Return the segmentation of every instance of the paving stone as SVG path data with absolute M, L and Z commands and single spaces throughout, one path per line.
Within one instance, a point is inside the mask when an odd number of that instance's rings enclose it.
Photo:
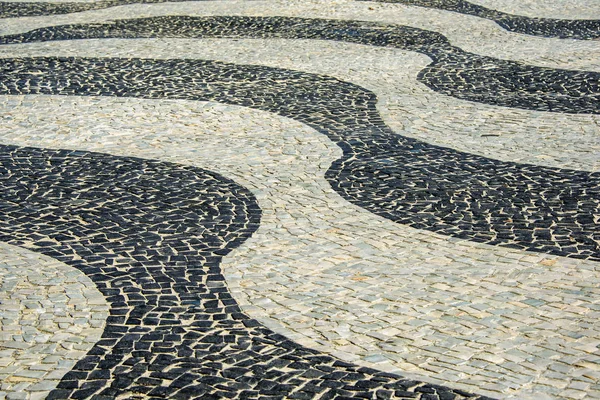
M 0 271 L 0 284 L 2 288 L 0 303 L 0 309 L 3 315 L 7 310 L 7 303 L 14 302 L 17 322 L 7 322 L 19 326 L 23 320 L 32 318 L 29 331 L 21 336 L 7 335 L 0 340 L 0 348 L 9 348 L 18 349 L 0 368 L 0 372 L 9 383 L 9 387 L 21 379 L 25 379 L 33 384 L 27 390 L 44 390 L 48 392 L 56 387 L 57 382 L 44 381 L 47 370 L 53 370 L 62 377 L 73 365 L 60 369 L 57 364 L 58 359 L 46 361 L 45 352 L 38 346 L 52 341 L 51 335 L 41 333 L 38 328 L 41 321 L 36 318 L 48 318 L 54 322 L 47 328 L 55 332 L 59 331 L 58 316 L 65 305 L 53 301 L 40 309 L 40 304 L 27 301 L 27 299 L 40 298 L 42 302 L 60 292 L 69 296 L 80 297 L 80 304 L 84 305 L 89 294 L 97 291 L 95 285 L 82 273 L 74 275 L 69 267 L 51 258 L 0 242 L 0 250 L 2 254 L 2 267 Z M 90 342 L 83 350 L 88 351 L 99 338 L 102 332 L 103 323 L 94 329 L 84 332 Z M 95 310 L 95 318 L 106 319 L 109 307 L 105 303 Z M 62 336 L 62 340 L 75 340 L 77 333 L 69 330 L 72 326 L 68 323 L 65 332 L 56 334 Z M 73 357 L 67 348 L 51 350 L 59 357 Z M 82 313 L 81 326 L 89 326 L 91 313 Z M 6 319 L 2 318 L 0 325 L 1 330 L 6 329 Z M 65 307 L 69 312 L 73 312 L 73 307 Z M 8 281 L 12 281 L 12 285 L 4 285 Z M 51 285 L 47 284 L 48 281 L 53 281 Z
M 61 57 L 61 42 L 11 45 L 9 56 L 35 57 L 36 45 L 48 52 L 45 59 L 25 59 L 7 67 L 2 83 L 23 66 L 27 83 L 15 81 L 1 101 L 3 109 L 17 108 L 7 119 L 19 118 L 1 136 L 17 147 L 5 146 L 7 172 L 39 170 L 39 183 L 67 176 L 65 185 L 39 187 L 22 180 L 3 189 L 20 200 L 3 214 L 24 213 L 22 230 L 13 220 L 5 222 L 4 241 L 58 258 L 94 281 L 110 308 L 104 336 L 89 353 L 78 338 L 61 341 L 62 347 L 76 349 L 74 369 L 63 378 L 51 396 L 132 395 L 139 391 L 145 370 L 156 375 L 146 393 L 163 396 L 225 395 L 224 388 L 269 396 L 287 394 L 304 380 L 288 385 L 272 382 L 274 374 L 291 381 L 297 376 L 279 364 L 279 356 L 303 359 L 294 367 L 325 369 L 342 373 L 333 381 L 310 383 L 328 394 L 353 397 L 400 396 L 407 390 L 422 398 L 464 397 L 468 394 L 448 387 L 502 396 L 515 393 L 533 398 L 530 374 L 501 367 L 525 353 L 521 366 L 545 377 L 535 384 L 550 396 L 580 398 L 580 386 L 554 388 L 544 383 L 565 380 L 569 365 L 582 365 L 593 378 L 597 345 L 592 300 L 597 269 L 592 246 L 583 237 L 565 238 L 542 227 L 530 228 L 538 254 L 496 246 L 511 242 L 510 229 L 501 229 L 484 245 L 438 234 L 456 235 L 472 218 L 426 233 L 428 220 L 408 227 L 393 222 L 397 217 L 371 215 L 394 196 L 367 186 L 384 170 L 390 182 L 399 134 L 418 149 L 410 157 L 436 150 L 421 161 L 434 164 L 446 154 L 480 167 L 485 163 L 509 167 L 510 175 L 524 167 L 506 151 L 500 160 L 472 155 L 472 149 L 437 148 L 396 127 L 398 113 L 375 107 L 373 100 L 394 86 L 384 79 L 370 87 L 354 80 L 353 66 L 338 62 L 345 57 L 360 59 L 389 34 L 406 35 L 410 30 L 378 24 L 293 18 L 194 18 L 168 17 L 101 25 L 45 28 L 29 35 L 66 34 L 62 39 L 108 35 L 117 38 L 100 42 L 108 55 L 85 55 L 96 50 L 85 41 L 65 42 L 77 58 Z M 553 115 L 594 135 L 594 118 L 567 113 L 593 110 L 596 93 L 591 72 L 564 73 L 465 53 L 455 46 L 448 66 L 465 69 L 469 62 L 485 60 L 507 69 L 517 66 L 527 74 L 542 73 L 546 94 L 530 95 L 513 86 L 482 97 L 468 86 L 460 88 L 438 71 L 424 81 L 439 99 L 446 93 L 469 100 L 450 100 L 458 105 L 480 100 L 495 117 L 505 105 L 521 107 L 513 126 L 537 113 L 541 119 Z M 250 117 L 214 128 L 214 147 L 184 132 L 203 123 L 194 122 L 201 99 L 253 107 L 296 119 L 300 124 L 287 129 L 278 143 L 279 132 L 244 142 Z M 529 180 L 548 174 L 558 180 L 551 185 L 573 185 L 573 175 L 593 186 L 595 158 L 561 156 L 539 156 L 535 167 L 526 166 Z M 120 99 L 121 106 L 90 96 L 94 111 L 62 98 L 67 118 L 46 96 L 36 96 L 44 82 L 37 74 L 51 64 L 57 80 L 40 91 L 45 94 L 130 95 L 147 100 Z M 439 35 L 414 30 L 420 41 L 398 49 L 381 47 L 372 57 L 385 54 L 413 59 L 417 48 L 436 60 L 447 44 Z M 415 384 L 371 370 L 365 375 L 325 354 L 326 350 L 342 359 L 397 372 L 408 371 L 445 387 Z M 593 82 L 580 99 L 589 97 L 592 108 L 554 96 L 564 90 L 548 79 Z M 199 82 L 192 73 L 190 82 L 224 86 L 187 96 L 191 85 L 159 86 L 192 65 L 204 74 Z M 184 172 L 214 179 L 218 198 L 227 197 L 221 208 L 202 198 L 213 190 L 191 184 Z M 196 201 L 211 211 L 199 226 L 186 201 L 176 197 L 197 186 Z M 41 313 L 40 320 L 73 326 L 85 324 L 85 306 L 80 314 Z M 188 39 L 164 39 L 163 51 L 154 39 L 131 44 L 122 38 L 170 30 Z M 34 319 L 24 318 L 12 336 L 24 343 L 36 343 Z M 139 64 L 139 77 L 117 76 L 139 61 L 108 61 L 117 54 L 139 58 L 145 45 L 149 53 Z M 223 379 L 200 387 L 180 375 L 205 373 L 218 370 Z M 270 35 L 289 38 L 260 41 L 266 52 L 281 57 L 246 56 L 248 44 Z M 594 233 L 593 207 L 585 204 L 575 222 Z M 287 64 L 282 60 L 294 46 L 314 58 L 303 63 Z M 265 67 L 245 67 L 193 60 L 203 53 L 193 48 L 207 44 L 208 59 Z M 435 126 L 430 114 L 410 120 L 415 132 Z M 359 44 L 302 44 L 296 39 L 340 39 Z M 127 190 L 107 177 L 115 164 L 124 173 Z M 317 107 L 307 108 L 300 81 L 318 88 L 310 99 Z M 41 128 L 52 115 L 60 116 L 38 138 L 28 139 L 29 131 Z M 83 296 L 73 295 L 70 302 L 53 292 L 50 304 L 76 305 Z M 211 36 L 238 35 L 236 41 L 189 39 L 200 33 Z M 348 155 L 366 160 L 332 175 Z M 117 109 L 129 110 L 118 128 L 93 111 L 113 120 Z M 120 202 L 90 203 L 92 194 L 104 200 L 107 186 Z M 184 10 L 185 4 L 155 4 L 151 10 Z M 381 146 L 384 158 L 361 152 L 365 145 Z M 248 371 L 246 364 L 233 365 L 236 355 L 262 366 Z M 322 65 L 316 54 L 330 52 L 335 67 Z M 233 105 L 208 117 L 231 120 Z M 176 193 L 168 202 L 157 194 L 163 185 Z M 258 130 L 280 125 L 264 114 Z M 295 340 L 297 345 L 257 324 L 255 319 Z M 356 182 L 357 192 L 348 198 L 347 189 L 337 184 Z M 32 295 L 28 311 L 47 308 Z M 164 104 L 174 104 L 172 120 L 164 119 Z M 6 321 L 11 327 L 18 318 L 14 303 Z M 174 229 L 162 215 L 184 218 Z M 59 25 L 59 18 L 39 18 L 41 25 Z M 450 351 L 465 363 L 457 368 L 446 354 Z M 229 211 L 242 197 L 241 218 Z M 20 184 L 33 191 L 31 196 L 18 197 Z M 157 360 L 138 361 L 149 348 Z M 108 16 L 113 11 L 106 9 L 84 15 Z M 382 352 L 388 339 L 403 341 Z M 32 387 L 32 382 L 19 382 L 16 391 Z M 33 6 L 48 13 L 61 7 Z M 22 120 L 28 106 L 38 111 Z M 226 295 L 225 278 L 236 300 Z M 420 61 L 414 65 L 415 73 L 427 66 Z M 103 182 L 88 171 L 101 170 Z M 136 17 L 137 5 L 124 7 Z M 477 83 L 477 72 L 463 82 Z M 194 341 L 184 343 L 180 337 L 191 334 Z M 478 132 L 474 126 L 462 126 L 465 132 Z M 543 104 L 561 104 L 548 112 Z M 500 73 L 498 81 L 515 81 Z M 117 5 L 99 2 L 93 8 Z M 165 387 L 175 378 L 181 385 Z M 185 53 L 187 61 L 172 61 Z M 406 385 L 391 395 L 394 385 Z M 192 353 L 198 368 L 189 365 Z M 579 171 L 561 169 L 574 164 Z M 83 83 L 93 75 L 97 83 Z M 216 94 L 224 88 L 230 97 Z M 79 150 L 43 150 L 38 147 Z M 102 317 L 94 327 L 104 328 Z M 129 200 L 129 193 L 144 193 Z M 517 349 L 511 358 L 502 354 Z M 344 48 L 340 58 L 334 47 Z M 547 253 L 561 256 L 545 260 Z M 421 15 L 438 15 L 427 9 Z
M 539 14 L 534 17 L 510 14 L 496 9 L 497 5 L 492 5 L 492 8 L 486 8 L 476 1 L 471 2 L 460 0 L 376 0 L 403 4 L 437 8 L 457 12 L 463 13 L 489 19 L 494 21 L 504 28 L 516 32 L 535 35 L 564 38 L 579 39 L 595 39 L 600 37 L 600 21 L 587 18 L 570 20 L 564 18 L 564 16 L 555 19 L 549 18 L 536 18 Z M 596 7 L 589 6 L 592 10 Z

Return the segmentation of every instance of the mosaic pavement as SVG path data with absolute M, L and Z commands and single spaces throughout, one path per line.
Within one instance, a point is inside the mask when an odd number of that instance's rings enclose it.
M 595 1 L 388 0 L 384 1 L 200 1 L 184 2 L 116 0 L 41 3 L 29 1 L 0 2 L 0 192 L 0 399 L 283 398 L 453 399 L 480 398 L 558 399 L 600 398 L 600 49 L 600 8 Z

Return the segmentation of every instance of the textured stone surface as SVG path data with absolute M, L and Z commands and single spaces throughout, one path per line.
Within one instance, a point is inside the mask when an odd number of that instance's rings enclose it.
M 489 9 L 475 2 L 471 2 L 464 0 L 374 0 L 381 1 L 436 8 L 462 13 L 492 20 L 507 30 L 525 34 L 572 39 L 598 39 L 600 36 L 600 20 L 590 19 L 594 16 L 589 16 L 584 19 L 578 19 L 570 20 L 562 16 L 556 19 L 550 18 L 540 18 L 537 16 L 531 17 L 520 15 L 516 15 L 500 11 L 493 5 Z M 593 15 L 597 9 L 597 6 L 591 5 Z
M 16 48 L 24 56 L 49 56 L 56 54 L 67 56 L 105 57 L 130 55 L 141 58 L 176 58 L 182 52 L 189 58 L 211 59 L 228 62 L 262 65 L 328 75 L 344 81 L 350 81 L 375 93 L 378 100 L 376 106 L 386 125 L 398 133 L 430 143 L 499 160 L 594 172 L 600 171 L 600 137 L 597 133 L 600 129 L 600 116 L 591 114 L 563 114 L 495 107 L 473 102 L 462 101 L 431 91 L 414 78 L 429 62 L 428 57 L 396 49 L 374 47 L 326 41 L 303 41 L 275 39 L 239 39 L 235 40 L 207 39 L 198 40 L 178 39 L 161 40 L 139 39 L 132 41 L 108 39 L 100 41 L 87 40 L 74 42 L 66 41 L 53 42 L 51 47 L 44 43 L 34 43 L 23 46 L 0 47 L 0 54 L 11 57 Z M 18 124 L 25 118 L 15 111 L 5 123 Z M 339 58 L 346 60 L 343 64 L 338 63 Z M 8 134 L 9 125 L 5 125 Z
M 595 47 L 592 41 L 563 44 L 555 39 L 526 38 L 521 43 L 537 50 L 522 52 L 501 41 L 470 34 L 471 26 L 494 30 L 480 18 L 420 7 L 343 1 L 298 3 L 230 2 L 174 3 L 118 7 L 72 15 L 73 23 L 101 23 L 109 19 L 167 14 L 240 13 L 347 19 L 353 13 L 385 23 L 399 15 L 408 20 L 417 15 L 417 29 L 354 22 L 289 19 L 219 19 L 161 18 L 100 27 L 77 26 L 64 33 L 60 17 L 5 20 L 0 29 L 6 35 L 54 26 L 31 34 L 89 37 L 93 40 L 55 41 L 0 46 L 6 69 L 0 81 L 11 95 L 1 97 L 1 143 L 25 146 L 75 149 L 79 152 L 6 147 L 8 171 L 5 220 L 21 209 L 24 224 L 6 223 L 5 240 L 50 254 L 87 273 L 94 282 L 114 282 L 105 336 L 63 379 L 54 397 L 122 396 L 173 397 L 390 397 L 461 398 L 467 391 L 501 397 L 534 398 L 595 398 L 598 392 L 597 261 L 547 255 L 543 245 L 532 253 L 439 235 L 372 215 L 397 199 L 368 187 L 378 179 L 387 188 L 407 180 L 393 170 L 399 166 L 421 170 L 416 182 L 426 182 L 435 165 L 444 165 L 436 176 L 443 179 L 471 162 L 478 180 L 484 165 L 500 166 L 485 179 L 499 179 L 525 172 L 530 182 L 523 186 L 518 174 L 502 190 L 537 191 L 531 184 L 550 177 L 553 188 L 584 187 L 571 204 L 578 203 L 576 222 L 589 230 L 577 240 L 597 244 L 596 210 L 584 203 L 595 199 L 597 118 L 575 103 L 597 95 L 597 74 L 556 69 L 593 64 L 594 52 L 575 52 Z M 415 79 L 432 57 L 446 67 L 427 79 L 429 88 Z M 474 60 L 491 62 L 499 83 L 495 87 L 488 72 L 468 66 Z M 519 78 L 548 72 L 532 92 Z M 410 381 L 338 361 L 405 374 Z M 456 45 L 462 41 L 482 48 L 484 59 Z M 409 163 L 394 164 L 395 157 L 415 147 Z M 180 234 L 172 237 L 167 224 L 181 217 Z M 471 210 L 482 198 L 470 197 L 458 210 Z M 542 203 L 533 201 L 531 218 L 545 214 Z M 580 91 L 564 91 L 572 77 L 580 80 Z M 139 239 L 130 252 L 122 229 Z M 494 58 L 494 42 L 498 52 L 515 53 L 504 61 Z M 195 205 L 166 198 L 173 191 L 175 198 L 203 200 Z M 183 259 L 161 253 L 186 247 Z M 519 64 L 525 57 L 553 70 Z M 356 190 L 351 205 L 338 194 Z M 194 39 L 198 36 L 234 36 L 238 39 Z M 496 133 L 513 135 L 511 141 L 494 140 Z M 549 114 L 539 104 L 561 104 Z M 539 231 L 532 243 L 549 245 Z M 570 256 L 583 257 L 590 248 L 581 247 Z M 576 147 L 564 143 L 577 139 L 581 131 L 584 139 Z M 355 182 L 354 188 L 334 188 L 342 182 Z M 161 287 L 160 297 L 154 298 L 153 281 Z M 489 88 L 478 93 L 477 78 Z M 545 47 L 554 49 L 551 57 L 542 57 Z M 123 40 L 138 36 L 156 36 L 146 40 Z M 235 230 L 244 219 L 249 230 Z M 33 395 L 14 390 L 10 397 Z M 476 193 L 479 184 L 471 184 L 466 191 Z M 565 246 L 555 234 L 553 246 Z M 259 109 L 246 111 L 228 103 Z M 49 98 L 32 93 L 63 94 Z M 246 39 L 284 36 L 291 39 Z M 186 303 L 190 294 L 201 303 Z M 472 143 L 453 143 L 463 136 Z M 111 254 L 120 251 L 118 265 Z
M 244 315 L 228 292 L 218 265 L 221 257 L 245 240 L 257 227 L 261 213 L 252 195 L 229 180 L 200 169 L 153 161 L 77 151 L 22 148 L 3 145 L 1 159 L 3 168 L 1 238 L 8 243 L 34 249 L 81 270 L 91 278 L 111 306 L 102 339 L 64 376 L 49 398 L 83 398 L 97 394 L 111 397 L 140 395 L 190 397 L 228 397 L 235 393 L 243 397 L 270 395 L 301 398 L 322 392 L 327 397 L 373 397 L 376 392 L 413 393 L 415 398 L 427 393 L 435 398 L 462 398 L 465 392 L 405 379 L 345 363 L 300 346 L 266 329 Z
M 7 36 L 0 40 L 0 44 L 26 43 L 40 41 L 92 38 L 171 37 L 234 37 L 314 39 L 344 41 L 375 46 L 391 47 L 423 53 L 434 61 L 418 74 L 418 80 L 436 91 L 463 99 L 489 104 L 543 111 L 571 113 L 598 113 L 600 73 L 571 71 L 536 67 L 468 53 L 450 45 L 447 39 L 439 34 L 408 27 L 329 20 L 315 20 L 295 18 L 214 17 L 208 18 L 181 17 L 177 16 L 115 21 L 105 25 L 61 26 L 37 30 L 21 35 Z
M 78 23 L 103 23 L 119 19 L 177 15 L 200 16 L 279 16 L 368 21 L 408 26 L 437 32 L 448 38 L 452 44 L 468 52 L 491 57 L 522 62 L 527 64 L 557 68 L 600 71 L 600 63 L 598 55 L 599 45 L 597 41 L 552 39 L 512 33 L 503 29 L 494 22 L 469 15 L 436 9 L 404 5 L 396 3 L 359 2 L 352 0 L 285 0 L 260 1 L 231 0 L 202 2 L 200 7 L 197 2 L 160 3 L 149 6 L 125 6 L 65 15 L 56 15 L 51 18 L 37 17 L 4 19 L 0 25 L 0 34 L 23 33 L 37 28 Z
M 86 1 L 77 0 L 70 2 L 63 2 L 59 1 L 49 2 L 19 1 L 0 2 L 0 17 L 5 18 L 35 16 L 42 16 L 58 14 L 66 14 L 92 10 L 102 9 L 131 4 L 149 4 L 165 2 L 169 0 L 114 0 Z
M 64 374 L 68 372 L 92 347 L 101 337 L 108 314 L 108 305 L 94 284 L 85 274 L 54 259 L 11 245 L 0 243 L 0 378 L 2 382 L 0 396 L 10 396 L 22 392 L 28 392 L 35 396 L 45 395 L 55 388 Z
M 594 364 L 595 356 L 586 351 L 584 332 L 590 333 L 596 319 L 594 282 L 598 280 L 595 263 L 568 260 L 456 241 L 377 219 L 358 207 L 349 207 L 329 186 L 323 176 L 330 163 L 340 156 L 340 149 L 317 132 L 291 120 L 243 108 L 196 102 L 30 96 L 22 98 L 6 97 L 3 104 L 12 104 L 10 115 L 21 117 L 0 131 L 2 141 L 22 145 L 37 143 L 46 147 L 61 145 L 84 150 L 97 150 L 179 162 L 210 168 L 234 179 L 255 193 L 263 214 L 259 229 L 246 243 L 222 260 L 224 275 L 233 296 L 250 316 L 295 341 L 356 363 L 414 377 L 425 376 L 439 383 L 450 382 L 466 390 L 512 393 L 520 398 L 536 395 L 550 378 L 576 384 L 583 375 L 594 372 L 586 363 Z M 579 304 L 576 308 L 561 309 L 560 304 Z M 563 389 L 553 388 L 547 391 L 557 396 Z M 500 376 L 490 385 L 489 374 Z M 464 381 L 468 370 L 469 382 Z
M 559 0 L 524 0 L 517 2 L 510 0 L 470 0 L 471 3 L 508 13 L 541 18 L 570 19 L 600 19 L 600 9 L 597 3 L 592 0 L 579 0 L 575 1 Z
M 43 94 L 125 96 L 148 98 L 211 100 L 252 107 L 290 117 L 319 129 L 344 150 L 344 156 L 332 164 L 326 176 L 333 188 L 346 199 L 376 214 L 403 224 L 473 241 L 578 258 L 600 260 L 600 248 L 594 214 L 600 205 L 600 176 L 596 173 L 553 169 L 502 162 L 461 153 L 397 135 L 381 122 L 374 106 L 376 101 L 374 94 L 352 84 L 316 75 L 263 67 L 237 65 L 197 60 L 101 59 L 77 58 L 35 58 L 31 59 L 3 59 L 1 68 L 5 78 L 0 85 L 0 94 Z M 125 68 L 128 74 L 118 74 Z
M 462 13 L 492 20 L 505 29 L 520 33 L 550 37 L 581 39 L 595 39 L 599 37 L 600 21 L 591 19 L 598 14 L 598 7 L 594 2 L 578 4 L 578 12 L 571 12 L 573 20 L 567 20 L 566 14 L 560 14 L 556 17 L 538 18 L 542 16 L 536 11 L 530 12 L 534 16 L 516 15 L 502 11 L 494 4 L 490 5 L 485 2 L 470 2 L 463 0 L 374 0 L 412 5 L 435 8 Z M 43 15 L 64 14 L 115 7 L 132 4 L 151 4 L 169 2 L 169 0 L 104 0 L 93 2 L 82 1 L 64 2 L 0 2 L 0 16 L 5 18 Z M 581 9 L 591 10 L 591 14 L 587 12 Z M 503 4 L 504 8 L 513 7 Z M 553 15 L 557 15 L 555 10 Z

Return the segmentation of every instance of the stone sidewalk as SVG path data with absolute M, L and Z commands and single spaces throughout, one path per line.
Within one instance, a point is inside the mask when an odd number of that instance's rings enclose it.
M 0 398 L 420 398 L 424 399 L 477 398 L 564 399 L 600 398 L 600 171 L 600 29 L 600 7 L 594 2 L 526 1 L 255 1 L 137 2 L 112 0 L 98 2 L 0 3 L 0 126 L 2 193 L 0 197 Z

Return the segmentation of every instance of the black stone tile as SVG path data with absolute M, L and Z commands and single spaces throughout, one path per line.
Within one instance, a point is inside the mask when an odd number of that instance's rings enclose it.
M 360 1 L 370 1 L 390 3 L 395 3 L 446 10 L 492 20 L 506 30 L 519 33 L 538 36 L 577 39 L 596 39 L 600 38 L 600 21 L 588 19 L 577 20 L 542 18 L 537 18 L 511 14 L 488 8 L 462 0 L 357 0 Z
M 65 89 L 56 82 L 65 77 L 77 87 L 103 87 L 105 95 L 151 98 L 181 98 L 217 101 L 253 107 L 291 117 L 316 128 L 327 135 L 345 151 L 344 157 L 334 163 L 326 175 L 332 186 L 346 199 L 379 215 L 410 226 L 483 243 L 498 244 L 578 258 L 598 257 L 599 242 L 586 239 L 598 229 L 589 216 L 599 209 L 600 174 L 540 167 L 497 161 L 431 145 L 397 135 L 383 124 L 374 106 L 375 96 L 362 88 L 327 77 L 263 67 L 246 67 L 214 62 L 187 60 L 43 59 L 5 60 L 6 82 L 0 88 L 0 92 L 13 94 L 45 92 L 60 94 Z M 34 31 L 9 40 L 20 41 L 88 37 L 179 35 L 185 37 L 248 35 L 252 37 L 317 37 L 323 39 L 341 38 L 373 45 L 392 45 L 419 50 L 431 55 L 436 63 L 450 60 L 448 66 L 466 65 L 464 70 L 452 76 L 463 78 L 474 73 L 465 83 L 442 79 L 438 72 L 445 69 L 436 64 L 433 75 L 426 69 L 419 75 L 432 87 L 445 93 L 456 91 L 456 96 L 503 105 L 502 92 L 512 106 L 568 112 L 590 112 L 600 107 L 599 73 L 550 70 L 470 55 L 450 46 L 441 35 L 412 28 L 343 21 L 312 20 L 296 18 L 222 17 L 201 18 L 185 17 L 160 17 L 124 21 L 106 25 L 56 27 Z M 531 92 L 521 86 L 536 81 L 540 88 L 546 83 L 580 95 L 562 96 L 552 90 Z M 546 240 L 569 225 L 582 234 L 567 245 L 564 240 Z M 13 87 L 32 69 L 46 72 L 31 78 L 29 87 Z M 496 63 L 491 76 L 478 75 L 485 69 L 467 67 L 487 62 Z M 482 84 L 489 86 L 484 97 L 468 90 Z M 543 239 L 530 236 L 536 228 L 550 228 Z M 129 80 L 117 73 L 125 68 L 140 78 Z M 90 82 L 82 77 L 80 71 L 94 75 Z M 224 280 L 219 274 L 210 274 L 208 280 Z M 227 319 L 216 310 L 214 320 Z M 380 39 L 386 27 L 391 38 Z M 185 81 L 196 81 L 192 91 Z M 368 35 L 374 29 L 379 36 Z M 218 249 L 215 254 L 229 252 Z
M 377 46 L 394 47 L 424 53 L 434 61 L 419 74 L 418 79 L 435 91 L 467 100 L 490 104 L 552 112 L 590 113 L 599 111 L 600 98 L 598 94 L 599 74 L 595 72 L 572 71 L 538 67 L 467 53 L 454 46 L 441 34 L 411 27 L 363 22 L 277 17 L 203 17 L 168 16 L 126 20 L 117 20 L 108 24 L 68 25 L 43 28 L 20 34 L 0 38 L 0 44 L 25 43 L 38 41 L 95 38 L 168 37 L 198 38 L 211 37 L 237 37 L 335 40 Z M 305 103 L 319 99 L 324 94 L 304 91 L 292 97 Z M 64 87 L 62 92 L 71 90 L 75 94 L 92 94 L 98 92 L 100 87 Z M 241 105 L 260 109 L 260 104 L 246 98 L 240 101 Z M 135 97 L 147 97 L 151 90 L 140 89 L 135 91 Z M 311 119 L 311 113 L 300 110 L 296 119 Z M 343 112 L 336 118 L 349 125 L 356 117 L 343 118 Z M 228 80 L 242 78 L 235 73 L 221 74 Z M 198 79 L 185 76 L 181 81 L 185 86 Z M 369 96 L 365 102 L 374 106 L 375 98 L 373 94 L 362 93 Z M 112 89 L 103 87 L 101 95 L 111 95 Z M 161 71 L 148 68 L 153 75 Z
M 34 149 L 0 145 L 0 240 L 44 253 L 81 270 L 94 281 L 110 305 L 110 316 L 102 339 L 64 378 L 48 398 L 85 398 L 140 393 L 149 398 L 388 398 L 393 397 L 443 399 L 473 397 L 467 393 L 354 366 L 295 344 L 243 315 L 225 287 L 216 287 L 211 283 L 225 281 L 218 266 L 222 257 L 243 243 L 260 225 L 260 208 L 251 193 L 233 182 L 209 171 L 167 163 L 78 151 Z M 0 64 L 0 92 L 4 94 L 42 94 L 128 96 L 144 98 L 209 100 L 252 107 L 290 117 L 316 128 L 338 144 L 345 153 L 326 173 L 330 183 L 344 198 L 393 221 L 475 241 L 514 246 L 573 257 L 599 259 L 598 243 L 589 236 L 598 230 L 589 216 L 598 210 L 599 174 L 498 162 L 400 137 L 383 124 L 375 108 L 376 95 L 354 85 L 324 76 L 262 67 L 240 66 L 212 61 L 60 58 L 1 59 Z M 597 74 L 543 69 L 472 55 L 450 46 L 442 35 L 411 28 L 364 23 L 286 18 L 209 18 L 163 17 L 86 26 L 55 27 L 0 39 L 5 43 L 96 37 L 220 36 L 312 38 L 405 48 L 432 56 L 437 73 L 430 66 L 418 78 L 435 90 L 479 102 L 559 112 L 598 112 Z M 490 76 L 477 72 L 482 63 L 491 63 L 500 69 Z M 115 262 L 115 253 L 124 258 Z

